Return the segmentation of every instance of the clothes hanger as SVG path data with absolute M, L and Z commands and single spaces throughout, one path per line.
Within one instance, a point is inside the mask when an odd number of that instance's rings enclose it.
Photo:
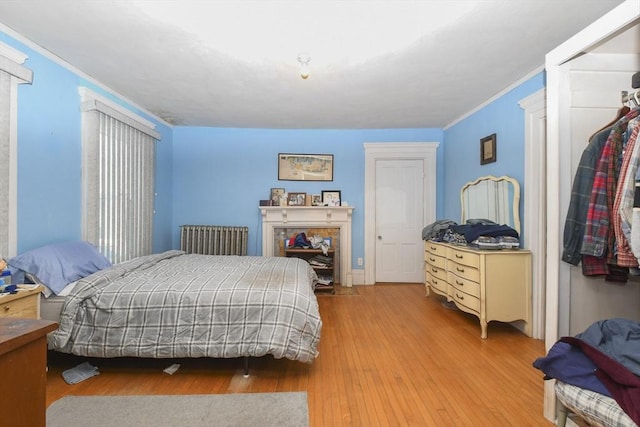
M 626 105 L 623 105 L 618 111 L 615 118 L 610 122 L 609 123 L 598 130 L 593 134 L 591 136 L 589 139 L 590 140 L 599 133 L 608 128 L 612 126 L 618 121 L 631 111 L 630 107 Z M 637 97 L 637 93 L 636 91 L 636 95 Z

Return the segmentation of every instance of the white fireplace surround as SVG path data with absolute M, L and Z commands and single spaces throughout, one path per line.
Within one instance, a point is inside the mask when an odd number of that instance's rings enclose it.
M 271 206 L 267 207 L 260 207 L 262 222 L 262 256 L 275 256 L 274 251 L 275 228 L 339 228 L 339 258 L 340 284 L 347 287 L 352 287 L 352 213 L 354 208 L 349 206 L 331 207 L 288 207 Z

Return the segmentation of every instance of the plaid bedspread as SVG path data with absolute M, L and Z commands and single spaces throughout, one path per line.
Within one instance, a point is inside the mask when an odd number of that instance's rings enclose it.
M 187 254 L 181 251 L 170 251 L 131 260 L 93 274 L 81 280 L 65 300 L 58 330 L 48 336 L 49 347 L 58 351 L 92 357 L 138 357 L 161 358 L 201 357 L 224 358 L 267 355 L 310 363 L 315 359 L 322 326 L 317 301 L 313 291 L 314 272 L 307 263 L 299 259 L 283 257 L 219 256 Z
M 554 388 L 558 399 L 566 406 L 568 410 L 576 414 L 589 423 L 590 426 L 597 427 L 637 427 L 633 421 L 621 408 L 614 399 L 596 392 L 585 389 L 559 381 L 556 381 Z

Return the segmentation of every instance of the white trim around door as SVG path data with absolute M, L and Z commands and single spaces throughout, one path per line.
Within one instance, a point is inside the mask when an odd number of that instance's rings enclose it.
M 546 229 L 546 171 L 545 167 L 546 145 L 546 89 L 542 89 L 523 99 L 518 103 L 525 113 L 525 137 L 524 212 L 524 247 L 532 251 L 532 337 L 539 339 L 544 339 L 545 321 L 546 291 L 545 287 L 546 269 L 546 240 L 543 233 Z

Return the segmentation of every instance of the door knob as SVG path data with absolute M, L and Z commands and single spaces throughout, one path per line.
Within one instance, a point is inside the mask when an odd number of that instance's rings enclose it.
M 377 238 L 380 240 L 382 240 L 382 236 L 378 235 Z

